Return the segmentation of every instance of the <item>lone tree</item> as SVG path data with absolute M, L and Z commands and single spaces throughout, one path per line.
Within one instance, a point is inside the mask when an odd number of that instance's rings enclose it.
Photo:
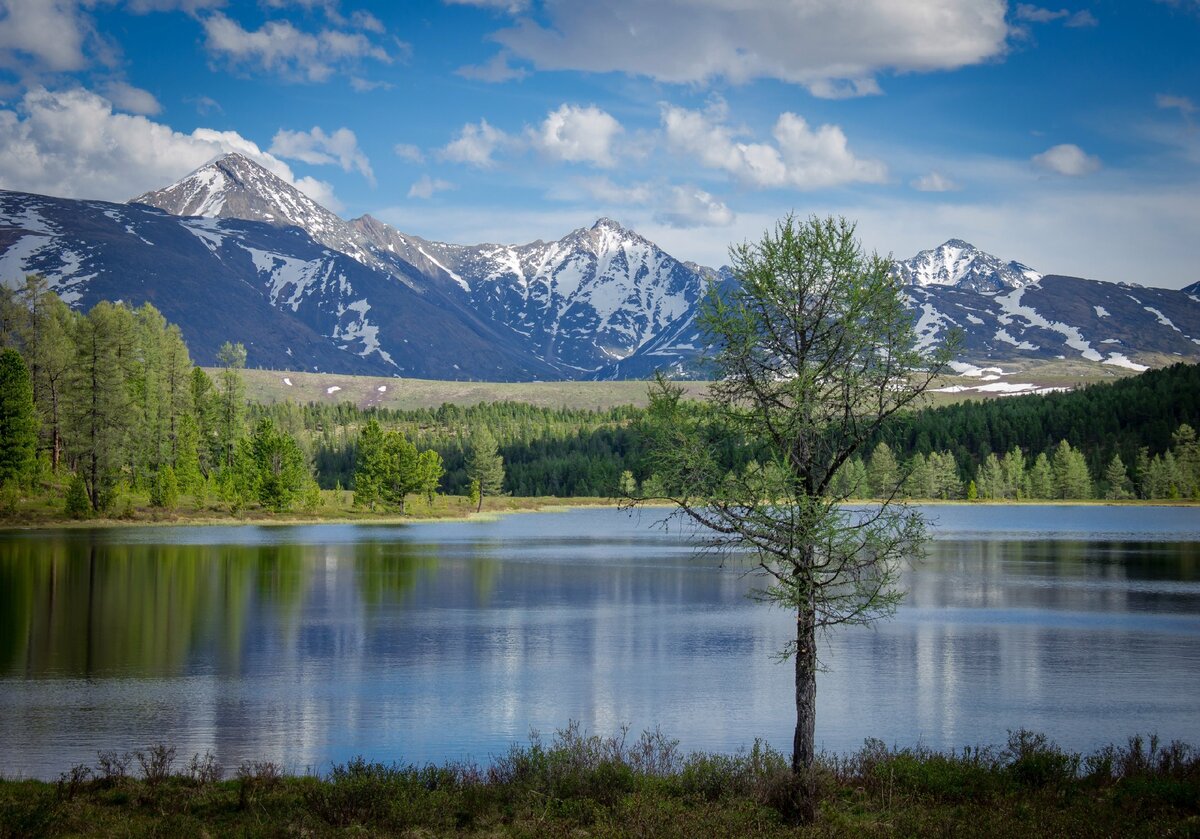
M 756 594 L 795 613 L 796 633 L 781 654 L 794 659 L 796 718 L 792 765 L 799 781 L 799 816 L 810 821 L 816 804 L 813 773 L 818 630 L 863 623 L 892 614 L 901 595 L 897 585 L 901 560 L 919 553 L 926 534 L 922 516 L 895 501 L 904 471 L 893 472 L 890 487 L 875 487 L 882 500 L 855 508 L 844 505 L 851 489 L 834 477 L 873 437 L 887 418 L 916 404 L 949 357 L 950 347 L 928 361 L 916 350 L 912 317 L 904 308 L 902 287 L 885 258 L 865 254 L 846 219 L 811 219 L 801 223 L 789 215 L 759 242 L 730 249 L 737 288 L 723 295 L 712 289 L 702 305 L 700 321 L 709 341 L 714 382 L 707 406 L 682 401 L 682 389 L 660 378 L 652 387 L 648 424 L 648 467 L 677 514 L 702 526 L 698 537 L 706 550 L 749 554 L 766 583 Z M 730 470 L 720 455 L 732 445 L 751 446 L 757 457 L 745 470 Z
M 503 458 L 499 453 L 497 441 L 487 426 L 482 426 L 473 433 L 470 442 L 470 450 L 466 459 L 466 473 L 473 484 L 478 483 L 477 512 L 481 510 L 484 497 L 501 494 L 505 474 Z

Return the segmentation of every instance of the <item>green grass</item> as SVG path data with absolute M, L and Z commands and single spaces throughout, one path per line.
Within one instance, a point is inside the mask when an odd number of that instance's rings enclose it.
M 260 370 L 243 370 L 247 393 L 251 401 L 268 404 L 281 401 L 328 403 L 334 404 L 349 401 L 361 407 L 382 407 L 396 409 L 436 408 L 445 403 L 467 406 L 502 401 L 520 402 L 548 408 L 569 407 L 601 410 L 622 405 L 645 406 L 648 402 L 648 383 L 643 381 L 589 382 L 566 381 L 556 382 L 465 382 Z M 684 382 L 689 396 L 702 399 L 708 386 L 705 382 Z
M 1193 836 L 1200 832 L 1200 759 L 1189 746 L 1138 740 L 1083 756 L 1062 751 L 1041 735 L 1016 731 L 1005 747 L 948 753 L 888 749 L 876 740 L 849 756 L 820 756 L 813 778 L 818 803 L 813 823 L 798 824 L 800 785 L 784 756 L 760 744 L 734 755 L 680 753 L 675 742 L 654 731 L 637 738 L 588 736 L 571 724 L 546 744 L 537 738 L 493 758 L 488 766 L 384 764 L 355 759 L 314 776 L 290 777 L 268 762 L 244 763 L 226 780 L 210 755 L 177 761 L 174 750 L 160 745 L 132 755 L 100 754 L 95 766 L 74 766 L 54 782 L 0 780 L 0 837 L 302 836 L 491 837 L 885 837 L 930 836 L 1010 837 L 1051 836 L 1090 837 Z
M 622 405 L 645 406 L 648 402 L 647 381 L 584 382 L 578 381 L 540 382 L 463 382 L 246 369 L 243 373 L 249 400 L 268 404 L 282 401 L 328 403 L 352 402 L 360 407 L 383 407 L 393 409 L 435 408 L 445 403 L 469 406 L 483 402 L 512 401 L 553 408 L 570 407 L 601 410 Z M 1076 388 L 1086 384 L 1113 380 L 1136 374 L 1130 369 L 1080 360 L 1053 360 L 995 364 L 1006 372 L 1001 381 L 1032 384 L 1039 388 L 1056 387 Z M 949 404 L 969 399 L 997 398 L 998 394 L 972 391 L 959 394 L 930 393 L 930 402 L 936 405 Z M 958 385 L 970 387 L 986 384 L 979 377 L 949 376 L 941 377 L 934 387 Z M 704 399 L 707 393 L 709 382 L 680 382 L 689 398 Z M 1164 365 L 1173 360 L 1162 358 Z

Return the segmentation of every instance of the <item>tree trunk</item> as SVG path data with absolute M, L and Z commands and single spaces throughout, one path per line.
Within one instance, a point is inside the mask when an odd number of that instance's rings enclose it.
M 810 603 L 803 607 L 797 611 L 797 629 L 795 659 L 795 698 L 797 715 L 793 746 L 792 771 L 797 776 L 798 814 L 802 823 L 809 823 L 815 818 L 816 792 L 813 772 L 816 706 L 816 675 L 815 614 Z

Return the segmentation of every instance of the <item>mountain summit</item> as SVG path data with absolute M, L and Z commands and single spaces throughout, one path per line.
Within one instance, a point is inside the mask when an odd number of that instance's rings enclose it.
M 923 286 L 949 286 L 984 293 L 1019 288 L 1041 279 L 1043 275 L 1016 261 L 1005 262 L 960 239 L 951 239 L 935 248 L 921 251 L 910 259 L 896 262 L 893 271 L 908 285 Z
M 237 219 L 266 222 L 278 226 L 295 226 L 303 229 L 317 242 L 366 264 L 372 263 L 361 237 L 341 218 L 257 162 L 239 153 L 230 153 L 210 162 L 170 185 L 132 198 L 128 203 L 154 206 L 173 215 Z

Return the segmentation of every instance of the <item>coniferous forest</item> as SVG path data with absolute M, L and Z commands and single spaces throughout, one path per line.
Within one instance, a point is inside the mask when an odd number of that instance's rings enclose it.
M 37 276 L 0 299 L 0 504 L 12 516 L 20 497 L 47 496 L 69 517 L 119 514 L 136 494 L 157 508 L 174 509 L 186 495 L 194 505 L 238 513 L 250 507 L 276 512 L 319 508 L 322 490 L 357 490 L 359 505 L 402 513 L 407 494 L 470 496 L 473 505 L 492 495 L 579 497 L 654 496 L 664 489 L 645 467 L 642 445 L 645 412 L 632 406 L 598 410 L 547 408 L 509 402 L 400 411 L 343 404 L 248 404 L 240 375 L 246 352 L 238 342 L 225 344 L 215 376 L 193 365 L 179 329 L 148 304 L 138 308 L 102 302 L 85 314 L 72 311 Z M 842 469 L 839 479 L 852 497 L 871 498 L 902 475 L 904 495 L 918 499 L 1192 499 L 1200 496 L 1200 366 L 1180 364 L 1110 383 L 1096 384 L 1071 392 L 976 401 L 922 410 L 897 418 Z M 722 463 L 730 471 L 772 467 L 751 440 L 722 440 Z M 689 410 L 708 410 L 698 401 Z

